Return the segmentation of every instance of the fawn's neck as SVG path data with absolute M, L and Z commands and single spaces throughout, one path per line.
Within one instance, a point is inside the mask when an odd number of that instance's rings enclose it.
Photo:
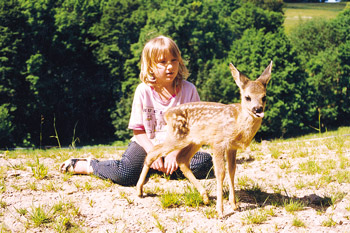
M 236 124 L 231 143 L 235 144 L 238 148 L 244 149 L 249 146 L 250 143 L 253 138 L 259 129 L 261 125 L 262 121 L 262 118 L 255 117 L 250 114 L 246 111 L 240 106 L 242 111 L 238 111 L 236 117 Z

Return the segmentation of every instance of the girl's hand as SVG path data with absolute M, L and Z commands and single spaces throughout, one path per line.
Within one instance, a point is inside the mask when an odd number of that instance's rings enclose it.
M 161 171 L 162 172 L 166 172 L 166 170 L 164 166 L 163 159 L 164 158 L 160 157 L 158 159 L 154 161 L 150 167 L 151 168 L 155 170 Z
M 178 169 L 178 165 L 176 161 L 176 157 L 178 153 L 178 151 L 173 151 L 165 157 L 164 162 L 165 172 L 167 175 L 171 174 Z

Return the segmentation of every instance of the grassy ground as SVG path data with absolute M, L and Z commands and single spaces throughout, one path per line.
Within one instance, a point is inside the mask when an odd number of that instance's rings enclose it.
M 287 35 L 292 28 L 298 25 L 301 21 L 316 18 L 324 18 L 328 19 L 335 18 L 337 14 L 345 8 L 346 4 L 344 1 L 340 3 L 286 3 L 285 8 L 285 16 L 286 18 L 284 24 Z
M 113 146 L 99 146 L 80 149 L 64 149 L 0 151 L 0 232 L 350 232 L 350 127 L 343 127 L 335 131 L 319 134 L 314 134 L 287 140 L 264 141 L 260 143 L 253 142 L 248 150 L 238 152 L 237 169 L 235 180 L 235 190 L 240 207 L 240 211 L 233 211 L 228 203 L 227 181 L 225 185 L 224 218 L 218 219 L 215 211 L 216 197 L 216 179 L 200 180 L 209 192 L 210 204 L 205 206 L 200 196 L 187 180 L 170 180 L 166 177 L 152 176 L 145 186 L 145 198 L 137 198 L 135 187 L 125 187 L 91 176 L 77 176 L 69 174 L 59 174 L 58 169 L 61 162 L 70 157 L 85 157 L 90 156 L 101 159 L 120 158 L 124 148 Z

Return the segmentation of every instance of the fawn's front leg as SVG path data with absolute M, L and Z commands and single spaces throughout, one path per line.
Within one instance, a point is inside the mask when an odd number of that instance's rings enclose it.
M 217 200 L 216 209 L 219 217 L 222 218 L 223 216 L 223 183 L 225 176 L 225 167 L 224 154 L 224 150 L 220 148 L 215 148 L 214 151 L 213 158 L 213 162 L 215 174 L 217 182 Z
M 160 145 L 157 145 L 147 154 L 145 159 L 143 168 L 136 186 L 137 194 L 140 197 L 144 196 L 143 195 L 143 186 L 145 182 L 147 174 L 152 163 L 162 155 L 161 151 L 162 147 L 162 144 L 158 144 Z
M 236 203 L 234 185 L 234 181 L 236 166 L 236 156 L 237 150 L 228 150 L 226 155 L 226 159 L 228 164 L 229 182 L 229 202 L 234 210 L 236 210 L 238 207 Z

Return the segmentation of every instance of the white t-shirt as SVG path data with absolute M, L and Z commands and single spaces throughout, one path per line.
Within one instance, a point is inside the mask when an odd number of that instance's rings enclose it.
M 154 145 L 158 144 L 164 141 L 166 134 L 166 123 L 164 119 L 164 113 L 170 108 L 185 103 L 192 102 L 196 102 L 200 101 L 198 93 L 195 86 L 191 83 L 187 81 L 183 80 L 181 88 L 178 94 L 174 96 L 165 102 L 160 98 L 158 93 L 151 87 L 143 83 L 139 84 L 135 92 L 132 108 L 129 124 L 128 128 L 135 130 L 145 130 L 148 137 Z M 135 136 L 131 140 L 137 141 Z

